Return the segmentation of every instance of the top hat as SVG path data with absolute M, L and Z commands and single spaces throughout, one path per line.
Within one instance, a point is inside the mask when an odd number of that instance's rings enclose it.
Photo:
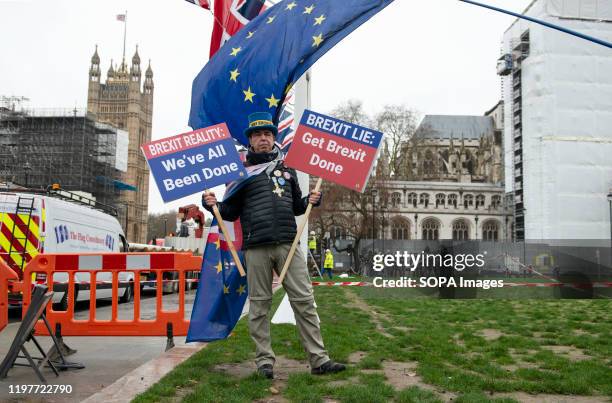
M 271 114 L 267 112 L 256 112 L 248 115 L 249 124 L 248 128 L 244 132 L 245 136 L 250 137 L 251 133 L 257 130 L 270 130 L 274 135 L 276 137 L 278 133 L 278 129 L 273 123 Z

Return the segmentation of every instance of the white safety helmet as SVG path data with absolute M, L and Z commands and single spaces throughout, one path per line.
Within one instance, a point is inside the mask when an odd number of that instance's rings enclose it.
M 315 235 L 315 231 L 310 231 L 310 235 L 313 236 Z
M 326 249 L 326 253 L 331 253 L 331 250 L 330 249 Z

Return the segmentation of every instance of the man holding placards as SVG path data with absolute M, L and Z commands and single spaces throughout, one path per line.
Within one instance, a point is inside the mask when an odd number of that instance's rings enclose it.
M 309 204 L 320 205 L 321 192 L 314 190 L 308 196 L 303 198 L 295 170 L 286 166 L 282 159 L 282 153 L 274 143 L 278 131 L 272 120 L 272 116 L 266 112 L 249 114 L 249 127 L 244 131 L 250 145 L 247 157 L 247 165 L 261 165 L 266 167 L 234 195 L 224 202 L 218 202 L 213 192 L 205 192 L 202 197 L 204 207 L 210 211 L 217 206 L 224 220 L 233 221 L 240 218 L 247 266 L 247 278 L 249 293 L 249 331 L 256 345 L 256 362 L 259 374 L 273 379 L 274 352 L 271 347 L 269 313 L 272 302 L 272 269 L 278 273 L 287 259 L 296 234 L 295 217 L 305 213 Z M 292 259 L 283 284 L 295 315 L 297 326 L 303 346 L 308 353 L 313 374 L 335 373 L 345 369 L 344 365 L 333 362 L 327 355 L 321 335 L 318 316 L 316 312 L 311 282 L 302 253 L 298 248 L 296 259 Z

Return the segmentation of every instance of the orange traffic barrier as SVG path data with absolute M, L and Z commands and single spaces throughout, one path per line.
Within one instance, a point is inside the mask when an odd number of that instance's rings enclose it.
M 50 290 L 53 286 L 53 275 L 58 272 L 67 273 L 68 277 L 67 287 L 68 301 L 74 301 L 75 293 L 75 273 L 89 273 L 89 319 L 74 320 L 74 303 L 69 303 L 67 311 L 55 311 L 50 303 L 46 310 L 46 317 L 52 329 L 61 328 L 61 336 L 162 336 L 171 334 L 175 336 L 186 335 L 189 325 L 189 320 L 185 318 L 185 292 L 186 274 L 190 272 L 200 272 L 203 257 L 185 253 L 157 253 L 60 254 L 42 254 L 35 257 L 24 269 L 23 282 L 15 284 L 13 288 L 23 293 L 23 312 L 26 312 L 31 298 L 32 274 L 44 274 Z M 146 320 L 140 318 L 140 276 L 141 272 L 156 272 L 156 319 Z M 96 320 L 96 287 L 101 283 L 97 279 L 101 272 L 112 272 L 112 310 L 110 320 Z M 132 319 L 118 319 L 119 281 L 119 273 L 133 273 L 134 310 Z M 163 272 L 178 272 L 179 305 L 177 310 L 164 310 L 162 306 Z M 41 320 L 35 327 L 36 334 L 47 335 L 48 331 Z
M 10 280 L 18 280 L 18 275 L 0 258 L 0 332 L 4 329 L 8 323 L 8 295 L 9 289 L 8 284 Z

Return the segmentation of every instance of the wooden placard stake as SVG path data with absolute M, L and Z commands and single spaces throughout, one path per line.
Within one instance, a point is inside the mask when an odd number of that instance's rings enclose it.
M 246 276 L 246 272 L 245 272 L 238 255 L 229 233 L 227 229 L 216 204 L 213 207 L 213 212 L 216 219 L 227 244 L 230 250 L 230 252 L 236 264 L 238 270 L 241 276 L 242 277 Z

